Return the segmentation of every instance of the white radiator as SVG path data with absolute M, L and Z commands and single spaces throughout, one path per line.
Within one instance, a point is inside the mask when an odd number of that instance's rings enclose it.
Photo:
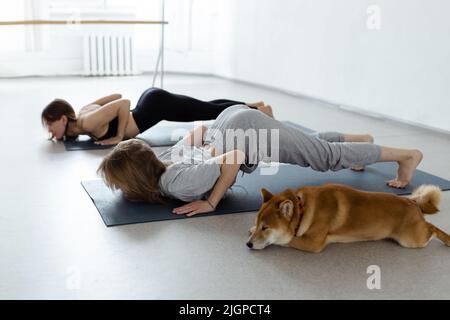
M 134 39 L 132 35 L 110 35 L 106 34 L 102 35 L 94 34 L 89 34 L 84 37 L 84 73 L 88 76 L 133 75 L 137 74 L 136 61 L 134 51 Z

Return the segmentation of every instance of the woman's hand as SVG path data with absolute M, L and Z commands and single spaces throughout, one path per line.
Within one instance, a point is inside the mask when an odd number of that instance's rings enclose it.
M 198 200 L 182 206 L 180 207 L 174 208 L 172 212 L 179 215 L 184 214 L 185 214 L 190 217 L 197 214 L 211 212 L 215 210 L 207 201 L 202 200 Z
M 209 151 L 212 157 L 216 157 L 217 155 L 216 148 L 213 146 L 209 144 L 205 144 L 201 146 L 204 148 L 204 149 Z
M 122 141 L 123 139 L 123 137 L 117 136 L 107 139 L 93 142 L 96 144 L 99 145 L 115 145 Z

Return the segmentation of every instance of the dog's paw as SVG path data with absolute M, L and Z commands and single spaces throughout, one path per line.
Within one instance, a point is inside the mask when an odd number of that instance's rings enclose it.
M 248 235 L 251 236 L 252 236 L 256 229 L 256 226 L 254 226 L 248 230 Z

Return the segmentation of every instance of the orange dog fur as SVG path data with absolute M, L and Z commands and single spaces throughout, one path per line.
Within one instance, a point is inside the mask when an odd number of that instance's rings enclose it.
M 441 192 L 438 186 L 428 185 L 423 185 L 417 188 L 410 197 L 402 197 L 389 193 L 360 191 L 345 185 L 335 184 L 327 184 L 320 186 L 307 186 L 294 191 L 289 189 L 275 196 L 265 189 L 262 189 L 263 203 L 257 215 L 256 226 L 249 230 L 250 237 L 247 243 L 248 247 L 254 249 L 262 249 L 271 244 L 287 246 L 306 251 L 316 253 L 320 252 L 330 243 L 345 243 L 359 241 L 379 240 L 388 238 L 393 239 L 403 246 L 409 248 L 421 248 L 426 246 L 433 237 L 440 239 L 445 245 L 450 246 L 450 236 L 425 220 L 423 214 L 432 214 L 439 211 Z

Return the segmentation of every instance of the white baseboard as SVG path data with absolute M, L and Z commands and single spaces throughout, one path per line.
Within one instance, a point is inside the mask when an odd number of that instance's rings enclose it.
M 445 135 L 447 138 L 450 137 L 450 131 L 416 122 L 406 120 L 381 113 L 370 111 L 359 107 L 349 106 L 344 104 L 326 100 L 316 97 L 276 87 L 258 84 L 247 81 L 214 74 L 214 77 L 247 85 L 267 90 L 269 90 L 295 97 L 317 102 L 332 108 L 337 108 L 352 113 L 380 120 L 393 122 L 399 124 L 422 129 L 428 131 Z

